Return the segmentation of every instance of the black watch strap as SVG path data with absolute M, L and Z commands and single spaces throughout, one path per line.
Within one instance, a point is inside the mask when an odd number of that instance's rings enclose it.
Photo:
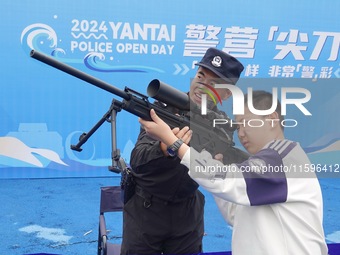
M 179 150 L 180 146 L 185 142 L 181 139 L 176 140 L 172 145 L 171 145 L 167 147 L 167 153 L 168 153 L 170 157 L 174 157 L 177 156 L 178 148 Z

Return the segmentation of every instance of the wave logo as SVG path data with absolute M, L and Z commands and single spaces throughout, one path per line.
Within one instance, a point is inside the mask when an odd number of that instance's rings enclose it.
M 55 49 L 57 46 L 57 35 L 53 28 L 45 24 L 40 23 L 36 23 L 28 26 L 22 31 L 20 40 L 23 46 L 27 52 L 33 49 L 41 51 L 43 51 L 43 47 L 46 47 L 46 49 Z M 28 47 L 28 49 L 25 48 Z
M 205 93 L 202 93 L 202 100 L 201 105 L 202 103 L 201 113 L 202 115 L 206 115 L 207 113 L 207 96 L 208 94 L 215 106 L 219 102 L 222 106 L 222 100 L 220 96 L 214 87 L 208 84 L 203 83 L 201 82 L 197 82 L 200 84 L 205 85 L 199 89 L 203 92 Z

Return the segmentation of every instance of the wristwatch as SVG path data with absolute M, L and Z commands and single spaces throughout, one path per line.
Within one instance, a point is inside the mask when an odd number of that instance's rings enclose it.
M 170 157 L 174 157 L 177 156 L 177 152 L 180 147 L 183 143 L 184 141 L 181 139 L 179 139 L 176 141 L 171 145 L 167 147 L 167 153 L 168 153 Z

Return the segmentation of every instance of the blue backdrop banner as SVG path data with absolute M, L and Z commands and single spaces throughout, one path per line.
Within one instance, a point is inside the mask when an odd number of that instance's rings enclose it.
M 110 108 L 112 99 L 122 100 L 117 96 L 44 64 L 30 57 L 30 50 L 35 50 L 121 89 L 128 87 L 145 95 L 147 86 L 151 80 L 158 79 L 185 92 L 189 90 L 190 80 L 194 75 L 197 63 L 209 47 L 216 47 L 238 58 L 245 67 L 238 85 L 245 94 L 249 87 L 270 90 L 277 88 L 279 99 L 284 95 L 284 88 L 303 88 L 305 93 L 288 94 L 294 97 L 303 96 L 306 102 L 300 108 L 293 105 L 287 109 L 287 125 L 295 125 L 286 129 L 287 137 L 300 142 L 317 167 L 316 171 L 329 173 L 333 176 L 339 176 L 340 138 L 339 108 L 340 96 L 339 84 L 340 72 L 339 60 L 340 32 L 338 13 L 340 2 L 335 0 L 325 1 L 219 1 L 213 0 L 202 5 L 196 1 L 154 1 L 64 1 L 13 0 L 3 2 L 1 10 L 2 38 L 1 43 L 2 55 L 2 79 L 0 101 L 0 178 L 86 177 L 111 175 L 107 167 L 112 164 L 112 140 L 110 123 L 105 122 L 83 146 L 82 152 L 71 150 L 70 146 L 77 143 L 81 134 L 90 130 Z M 117 145 L 123 158 L 129 163 L 130 153 L 139 132 L 139 125 L 137 117 L 123 111 L 117 115 Z M 219 106 L 232 116 L 231 101 Z M 303 111 L 302 107 L 308 111 L 310 115 Z

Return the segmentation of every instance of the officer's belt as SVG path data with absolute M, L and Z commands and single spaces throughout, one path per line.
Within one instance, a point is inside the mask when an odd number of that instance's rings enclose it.
M 183 198 L 172 200 L 167 200 L 159 198 L 160 197 L 155 196 L 144 190 L 138 185 L 136 185 L 135 190 L 135 194 L 145 199 L 146 201 L 151 202 L 161 203 L 166 204 L 170 204 L 179 203 L 191 198 L 194 197 L 194 194 L 191 195 Z

